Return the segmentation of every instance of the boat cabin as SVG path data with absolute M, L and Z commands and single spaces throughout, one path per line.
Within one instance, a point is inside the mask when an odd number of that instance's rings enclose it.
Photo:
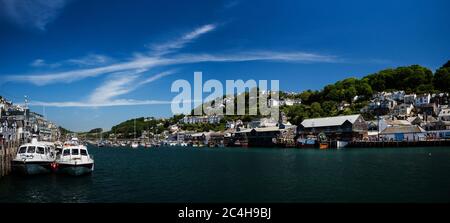
M 83 148 L 75 147 L 67 147 L 63 149 L 62 153 L 62 157 L 66 158 L 67 157 L 76 158 L 80 158 L 84 156 L 87 157 L 89 156 L 87 149 Z
M 53 146 L 51 144 L 39 143 L 37 144 L 26 144 L 19 147 L 17 154 L 17 156 L 34 156 L 39 155 L 43 156 L 52 157 L 55 155 L 55 151 Z

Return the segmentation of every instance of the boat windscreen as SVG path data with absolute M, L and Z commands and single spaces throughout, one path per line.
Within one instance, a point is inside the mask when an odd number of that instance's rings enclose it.
M 33 146 L 29 146 L 27 152 L 28 153 L 34 153 L 35 152 L 35 148 L 37 147 Z
M 86 156 L 87 156 L 87 151 L 83 149 L 81 149 L 80 152 L 81 155 Z
M 41 154 L 45 154 L 45 150 L 44 147 L 37 147 L 36 153 Z
M 28 147 L 24 146 L 19 148 L 19 152 L 17 153 L 26 153 L 26 148 Z
M 64 150 L 63 151 L 63 156 L 67 156 L 70 155 L 70 150 L 68 149 Z
M 79 150 L 77 149 L 72 149 L 72 155 L 79 155 Z

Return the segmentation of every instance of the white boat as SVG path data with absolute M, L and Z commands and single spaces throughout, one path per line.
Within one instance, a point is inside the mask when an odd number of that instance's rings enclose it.
M 136 119 L 134 119 L 134 140 L 135 141 L 131 142 L 131 148 L 135 149 L 139 147 L 139 143 L 137 142 L 136 141 Z
M 54 162 L 56 157 L 56 153 L 54 144 L 49 142 L 40 142 L 37 140 L 37 136 L 33 136 L 31 143 L 24 144 L 20 146 L 15 157 L 12 162 L 12 168 L 13 172 L 29 175 L 51 173 L 54 166 Z
M 65 143 L 62 152 L 58 157 L 56 161 L 57 173 L 62 173 L 77 176 L 91 173 L 94 169 L 94 158 L 90 155 L 86 146 L 79 144 L 78 138 L 72 138 L 71 140 Z
M 139 144 L 136 142 L 132 142 L 131 144 L 131 148 L 135 149 L 139 147 Z

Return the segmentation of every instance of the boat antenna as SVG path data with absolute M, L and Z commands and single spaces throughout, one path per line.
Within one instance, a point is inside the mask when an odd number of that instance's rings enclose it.
M 25 100 L 25 109 L 28 109 L 28 96 L 26 95 L 24 96 Z

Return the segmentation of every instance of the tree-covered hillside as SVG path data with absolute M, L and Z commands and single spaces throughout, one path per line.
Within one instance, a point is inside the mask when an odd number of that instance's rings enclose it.
M 428 68 L 416 65 L 386 69 L 366 76 L 362 78 L 357 78 L 351 77 L 326 86 L 320 90 L 307 90 L 299 93 L 291 94 L 293 93 L 280 92 L 279 96 L 281 99 L 290 98 L 302 100 L 302 104 L 290 106 L 285 106 L 281 107 L 281 111 L 285 113 L 292 124 L 300 124 L 304 119 L 320 117 L 359 113 L 361 108 L 367 105 L 374 93 L 384 91 L 404 90 L 407 93 L 418 93 L 450 92 L 450 60 L 434 73 Z M 136 118 L 136 136 L 140 137 L 143 131 L 148 131 L 155 134 L 161 133 L 171 125 L 178 123 L 179 120 L 185 116 L 182 115 L 176 115 L 168 119 L 140 118 Z M 213 125 L 209 124 L 185 124 L 180 126 L 184 129 L 191 131 L 207 131 L 211 130 L 218 131 L 224 130 L 226 121 L 240 119 L 245 122 L 247 122 L 258 116 L 236 116 L 227 116 L 218 124 Z M 130 138 L 134 137 L 134 123 L 135 119 L 131 119 L 112 127 L 111 131 L 106 132 L 104 136 L 114 134 L 120 138 Z M 245 94 L 247 108 L 249 96 L 247 91 Z

